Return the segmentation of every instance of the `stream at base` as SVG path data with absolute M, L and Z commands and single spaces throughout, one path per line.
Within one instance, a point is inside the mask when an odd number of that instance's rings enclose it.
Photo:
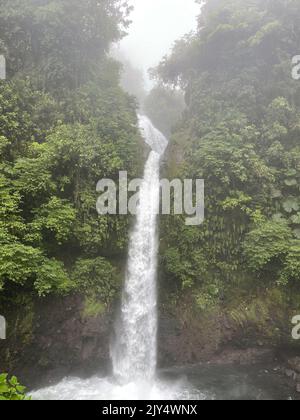
M 254 365 L 248 366 L 216 365 L 195 365 L 187 367 L 167 369 L 158 372 L 157 379 L 151 383 L 147 381 L 140 381 L 121 385 L 112 378 L 102 378 L 95 376 L 86 380 L 78 378 L 66 378 L 58 384 L 32 393 L 33 399 L 40 400 L 168 400 L 293 400 L 300 399 L 299 393 L 293 392 L 286 378 L 276 372 L 276 365 Z

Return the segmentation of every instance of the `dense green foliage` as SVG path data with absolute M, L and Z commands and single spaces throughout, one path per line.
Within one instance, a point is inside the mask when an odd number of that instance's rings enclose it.
M 180 119 L 182 113 L 185 107 L 184 98 L 182 93 L 180 90 L 172 89 L 162 85 L 158 85 L 151 90 L 145 99 L 143 105 L 143 109 L 145 113 L 152 121 L 157 128 L 168 137 L 170 136 L 172 127 L 175 127 Z
M 177 85 L 184 89 L 187 107 L 182 123 L 173 135 L 169 169 L 169 175 L 187 178 L 204 178 L 206 185 L 206 221 L 198 229 L 186 227 L 182 218 L 165 218 L 163 226 L 162 262 L 166 276 L 176 281 L 177 288 L 191 288 L 196 299 L 206 293 L 211 301 L 221 300 L 237 286 L 242 287 L 243 280 L 247 289 L 272 286 L 284 287 L 287 292 L 300 289 L 300 204 L 299 197 L 300 163 L 299 127 L 300 117 L 300 85 L 291 77 L 292 57 L 299 53 L 300 37 L 300 3 L 296 0 L 208 0 L 202 11 L 197 32 L 177 42 L 171 55 L 162 61 L 156 71 L 156 77 L 168 86 Z
M 70 0 L 50 1 L 40 0 L 8 1 L 0 0 L 0 50 L 7 58 L 8 79 L 0 82 L 0 284 L 4 293 L 15 285 L 25 287 L 43 296 L 52 292 L 65 293 L 77 290 L 95 292 L 103 303 L 108 303 L 116 290 L 118 278 L 112 257 L 122 255 L 126 247 L 129 221 L 127 217 L 99 217 L 96 211 L 96 184 L 102 177 L 117 179 L 119 170 L 126 169 L 130 176 L 139 175 L 140 159 L 135 100 L 123 92 L 119 86 L 120 65 L 107 56 L 110 44 L 122 37 L 127 24 L 128 6 L 115 0 L 87 1 Z
M 19 384 L 18 379 L 14 376 L 9 379 L 7 374 L 1 374 L 0 377 L 0 401 L 9 400 L 28 400 L 31 398 L 27 397 L 26 398 L 25 392 L 26 388 Z
M 8 60 L 8 73 L 10 77 L 21 72 L 26 74 L 30 71 L 35 74 L 35 83 L 52 90 L 58 90 L 77 87 L 86 82 L 99 71 L 98 67 L 104 55 L 109 49 L 111 42 L 119 40 L 128 24 L 128 16 L 129 8 L 126 1 L 122 2 L 115 0 L 101 0 L 101 2 L 90 0 L 83 2 L 79 0 L 0 0 L 0 26 L 1 30 L 0 45 Z

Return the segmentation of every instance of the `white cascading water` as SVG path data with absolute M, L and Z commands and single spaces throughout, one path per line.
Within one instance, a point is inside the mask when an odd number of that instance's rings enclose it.
M 119 319 L 116 325 L 116 337 L 111 349 L 111 353 L 113 364 L 113 376 L 104 378 L 96 376 L 86 380 L 78 378 L 66 378 L 57 385 L 30 393 L 34 399 L 45 400 L 166 400 L 189 399 L 203 399 L 207 397 L 197 390 L 192 389 L 185 378 L 177 380 L 161 380 L 156 377 L 157 347 L 157 302 L 156 281 L 158 244 L 157 225 L 157 218 L 160 197 L 159 178 L 160 159 L 164 152 L 167 145 L 167 140 L 153 125 L 147 117 L 139 116 L 139 124 L 144 141 L 152 148 L 145 166 L 143 182 L 140 191 L 140 201 L 137 214 L 136 224 L 130 239 L 127 270 Z
M 139 120 L 141 132 L 146 142 L 152 149 L 145 166 L 143 182 L 140 191 L 140 201 L 137 213 L 137 222 L 130 239 L 128 264 L 122 300 L 121 311 L 117 326 L 116 339 L 112 349 L 112 357 L 115 376 L 124 382 L 141 379 L 153 380 L 156 371 L 157 349 L 157 302 L 156 281 L 158 244 L 157 229 L 157 217 L 159 209 L 159 181 L 159 175 L 160 159 L 167 145 L 167 139 L 155 128 L 147 117 L 141 116 Z

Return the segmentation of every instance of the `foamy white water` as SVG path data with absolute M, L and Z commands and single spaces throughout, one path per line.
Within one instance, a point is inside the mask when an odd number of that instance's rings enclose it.
M 112 378 L 101 378 L 96 376 L 87 380 L 83 380 L 78 378 L 66 378 L 57 385 L 50 387 L 31 393 L 32 399 L 37 400 L 122 400 L 126 401 L 131 400 L 200 400 L 211 399 L 211 396 L 202 393 L 197 390 L 192 388 L 185 379 L 174 381 L 145 381 L 141 380 L 121 385 Z
M 139 116 L 140 129 L 145 141 L 152 148 L 145 166 L 143 182 L 140 191 L 140 201 L 137 214 L 136 224 L 130 239 L 127 270 L 119 318 L 116 324 L 115 339 L 111 349 L 111 355 L 113 363 L 113 376 L 109 378 L 94 377 L 87 380 L 76 378 L 67 378 L 57 385 L 32 393 L 33 398 L 51 400 L 166 400 L 189 399 L 205 399 L 204 395 L 191 389 L 186 380 L 172 381 L 163 381 L 156 379 L 157 347 L 157 299 L 156 282 L 158 243 L 157 226 L 157 216 L 159 208 L 159 176 L 160 160 L 167 145 L 167 140 L 152 124 L 146 116 Z
M 157 228 L 157 217 L 159 209 L 159 167 L 160 159 L 167 145 L 167 141 L 161 133 L 154 128 L 150 120 L 145 117 L 140 117 L 139 121 L 142 134 L 146 142 L 152 149 L 145 166 L 143 182 L 140 191 L 140 201 L 137 214 L 137 222 L 130 239 L 127 271 L 120 314 L 116 329 L 116 339 L 111 352 L 115 377 L 124 382 L 142 379 L 152 380 L 155 376 L 157 355 L 157 303 L 156 280 L 158 243 Z

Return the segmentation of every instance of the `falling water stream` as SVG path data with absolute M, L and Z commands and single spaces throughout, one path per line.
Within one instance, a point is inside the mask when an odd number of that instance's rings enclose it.
M 130 239 L 127 271 L 122 299 L 121 312 L 117 325 L 116 340 L 112 348 L 112 357 L 115 376 L 123 381 L 142 379 L 152 380 L 155 376 L 157 355 L 157 303 L 156 280 L 158 243 L 157 230 L 157 218 L 159 207 L 159 175 L 160 159 L 167 145 L 167 139 L 155 128 L 147 117 L 143 116 L 139 118 L 141 132 L 146 142 L 152 149 L 145 166 L 143 181 L 140 191 L 140 200 L 137 215 L 136 225 Z
M 161 381 L 156 376 L 157 352 L 157 296 L 156 283 L 158 246 L 157 221 L 160 194 L 159 175 L 161 158 L 167 146 L 167 139 L 153 125 L 147 117 L 139 116 L 139 125 L 142 136 L 151 149 L 149 156 L 145 165 L 143 181 L 140 189 L 136 223 L 130 238 L 126 275 L 119 317 L 116 323 L 115 339 L 111 349 L 111 356 L 113 364 L 113 376 L 106 378 L 102 378 L 95 376 L 88 380 L 84 380 L 77 378 L 66 378 L 56 386 L 40 390 L 33 393 L 33 397 L 39 399 L 169 399 L 189 398 L 189 393 L 185 380 L 173 381 Z

